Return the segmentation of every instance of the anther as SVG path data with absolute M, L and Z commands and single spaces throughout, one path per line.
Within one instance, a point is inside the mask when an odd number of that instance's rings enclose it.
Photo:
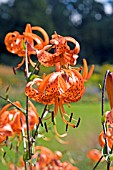
M 77 123 L 76 126 L 77 128 L 79 126 L 80 122 L 80 118 L 79 118 Z
M 46 122 L 44 122 L 44 124 L 47 134 L 48 132 L 48 130 Z
M 71 122 L 73 115 L 73 113 L 71 113 L 70 117 L 69 122 Z M 68 124 L 66 124 L 66 132 L 68 129 Z

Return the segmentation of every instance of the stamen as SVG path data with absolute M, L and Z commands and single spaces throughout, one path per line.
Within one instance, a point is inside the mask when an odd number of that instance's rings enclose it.
M 76 126 L 77 128 L 79 126 L 80 122 L 80 118 L 79 118 L 77 123 Z
M 68 141 L 64 141 L 56 135 L 55 137 L 59 143 L 64 144 L 69 144 L 69 142 Z
M 59 104 L 60 113 L 62 118 L 64 122 L 70 126 L 72 126 L 74 128 L 77 126 L 67 121 L 64 116 L 65 112 L 63 106 L 62 101 L 60 101 Z
M 13 144 L 11 142 L 10 149 L 11 151 Z
M 3 159 L 4 158 L 6 154 L 6 150 L 3 155 Z
M 44 124 L 47 134 L 48 132 L 48 130 L 46 122 L 44 122 Z
M 13 68 L 13 72 L 16 76 L 16 70 L 14 66 Z
M 59 134 L 57 130 L 56 125 L 54 125 L 54 129 L 55 133 L 58 137 L 62 138 L 68 135 L 66 134 L 68 133 L 65 133 L 61 135 Z
M 73 114 L 72 112 L 69 120 L 69 122 L 71 122 L 73 115 Z M 66 132 L 68 129 L 68 124 L 66 124 Z
M 54 111 L 52 111 L 52 119 L 53 125 L 55 125 L 54 118 Z
M 8 137 L 7 135 L 6 140 L 4 140 L 4 142 L 6 145 L 7 146 Z

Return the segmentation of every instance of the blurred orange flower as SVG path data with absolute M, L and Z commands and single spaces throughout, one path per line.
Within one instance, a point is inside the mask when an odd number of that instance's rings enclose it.
M 20 133 L 22 130 L 22 128 L 26 129 L 26 122 L 25 115 L 20 111 L 15 108 L 11 108 L 12 106 L 12 104 L 7 104 L 7 105 L 3 107 L 0 111 L 0 118 L 1 126 L 2 126 L 4 130 L 6 131 L 6 127 L 10 127 L 9 129 L 13 134 L 16 133 Z M 29 102 L 29 106 L 28 113 L 29 123 L 30 129 L 33 129 L 35 124 L 38 124 L 39 123 L 39 119 L 38 114 L 34 106 L 31 102 L 30 100 Z M 22 108 L 21 104 L 17 101 L 13 103 L 20 108 Z M 11 128 L 12 130 L 12 131 L 10 130 Z M 5 131 L 6 134 L 7 136 L 7 134 Z
M 9 123 L 8 112 L 7 112 L 3 114 L 2 115 L 0 110 L 0 143 L 2 143 L 5 139 L 6 141 L 7 136 L 12 136 L 13 132 L 12 127 L 11 129 L 11 125 L 9 125 Z M 2 109 L 5 110 L 6 106 Z
M 79 170 L 78 168 L 74 166 L 70 163 L 66 161 L 67 162 L 61 162 L 61 157 L 60 157 L 55 153 L 54 153 L 49 149 L 43 146 L 36 146 L 35 150 L 35 154 L 32 157 L 32 159 L 36 159 L 36 162 L 34 166 L 32 164 L 32 170 L 51 170 L 49 169 L 56 170 Z M 16 167 L 17 170 L 19 170 L 23 168 L 24 167 L 24 163 L 22 159 L 21 158 L 21 163 L 19 167 Z M 11 162 L 9 165 L 10 170 L 14 170 L 14 166 L 15 167 Z M 30 170 L 30 168 L 27 169 Z
M 111 148 L 112 148 L 113 142 L 113 128 L 108 128 L 106 134 L 104 134 L 103 130 L 99 135 L 98 139 L 99 143 L 102 148 L 105 146 L 105 138 L 106 138 L 108 142 L 108 146 Z
M 100 151 L 96 149 L 94 149 L 90 150 L 87 154 L 87 157 L 93 161 L 98 162 L 99 160 L 102 156 L 101 152 Z M 103 162 L 104 160 L 105 159 L 100 160 Z
M 6 35 L 4 40 L 7 50 L 12 53 L 16 54 L 21 57 L 23 57 L 22 61 L 19 65 L 18 63 L 17 69 L 18 68 L 24 63 L 25 55 L 25 43 L 28 43 L 26 44 L 27 46 L 28 62 L 34 66 L 33 63 L 33 62 L 30 57 L 31 54 L 36 54 L 36 50 L 34 49 L 40 50 L 49 43 L 49 39 L 48 35 L 44 29 L 40 27 L 36 26 L 33 27 L 32 28 L 30 24 L 27 24 L 25 30 L 22 35 L 18 32 L 17 31 L 11 32 Z M 38 35 L 33 33 L 32 31 L 35 31 L 33 30 L 40 32 L 42 35 L 44 39 L 44 40 L 39 36 Z
M 0 125 L 0 143 L 1 143 L 6 140 L 6 139 L 8 136 L 12 136 L 13 132 L 13 131 L 10 125 L 8 124 L 7 124 L 3 126 Z

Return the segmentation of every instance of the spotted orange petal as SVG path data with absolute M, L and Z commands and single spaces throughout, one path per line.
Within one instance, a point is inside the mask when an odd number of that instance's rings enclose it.
M 78 54 L 80 50 L 80 48 L 79 44 L 74 38 L 70 37 L 65 37 L 61 36 L 56 33 L 55 32 L 52 36 L 52 40 L 51 38 L 50 42 L 52 45 L 53 50 L 54 48 L 54 52 L 52 55 L 52 53 L 47 51 L 43 51 L 43 52 L 37 55 L 38 57 L 39 62 L 43 65 L 49 67 L 47 66 L 52 66 L 58 64 L 56 63 L 60 63 L 61 66 L 65 66 L 72 65 L 76 64 L 76 61 L 78 57 L 77 53 Z M 66 43 L 70 42 L 74 44 L 74 48 L 75 49 L 71 50 L 68 44 Z

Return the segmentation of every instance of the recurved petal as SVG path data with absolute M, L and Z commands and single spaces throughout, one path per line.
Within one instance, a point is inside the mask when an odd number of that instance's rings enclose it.
M 108 72 L 106 80 L 106 89 L 108 97 L 110 104 L 112 110 L 113 107 L 113 73 L 109 72 Z
M 38 124 L 39 122 L 39 116 L 35 107 L 31 101 L 29 99 L 29 104 L 30 106 L 28 110 L 28 115 L 30 127 L 30 129 L 33 129 L 35 124 Z
M 73 43 L 75 46 L 73 50 L 70 50 L 70 52 L 74 54 L 78 54 L 80 51 L 80 45 L 79 44 L 74 38 L 70 37 L 65 37 L 66 40 Z
M 40 32 L 43 36 L 44 40 L 44 46 L 48 44 L 49 42 L 49 37 L 46 31 L 42 28 L 38 26 L 34 26 L 33 25 L 32 30 L 36 30 Z
M 94 70 L 94 65 L 91 65 L 91 67 L 88 73 L 88 67 L 86 59 L 83 59 L 83 66 L 84 64 L 83 71 L 83 77 L 84 81 L 87 81 L 91 76 Z
M 4 134 L 6 136 L 11 136 L 13 131 L 12 130 L 11 126 L 8 124 L 4 125 L 6 126 L 0 127 L 0 134 Z
M 32 33 L 32 29 L 30 24 L 26 24 L 25 32 L 28 33 L 26 32 L 31 33 Z

